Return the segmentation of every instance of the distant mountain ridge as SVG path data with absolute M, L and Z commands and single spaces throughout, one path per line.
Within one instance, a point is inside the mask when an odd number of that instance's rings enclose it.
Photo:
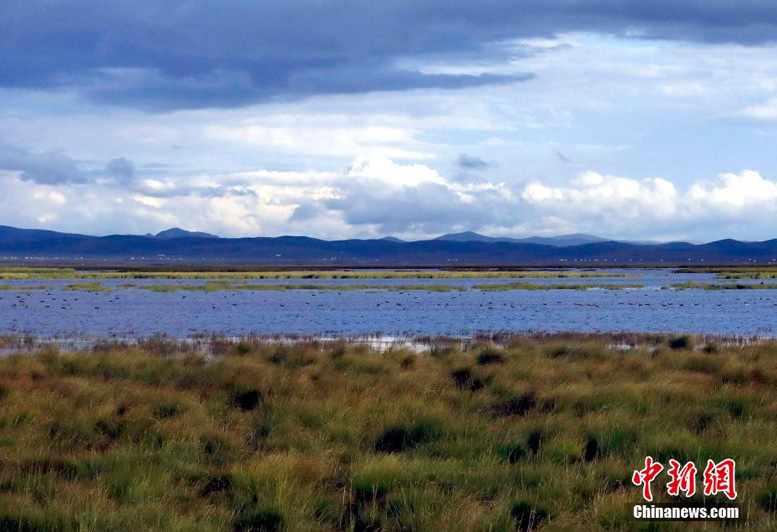
M 498 237 L 491 237 L 470 231 L 447 234 L 435 238 L 435 240 L 442 240 L 464 242 L 498 242 L 527 243 L 562 247 L 610 241 L 609 239 L 583 233 L 579 233 L 549 237 L 541 237 L 537 236 L 524 238 Z
M 204 236 L 178 229 L 162 237 L 151 237 L 139 235 L 112 235 L 102 237 L 0 226 L 0 261 L 17 263 L 66 262 L 81 264 L 164 263 L 173 259 L 179 264 L 237 264 L 340 267 L 349 266 L 373 267 L 390 266 L 434 266 L 441 267 L 541 265 L 590 267 L 600 265 L 657 265 L 777 263 L 777 239 L 758 242 L 744 242 L 728 239 L 702 244 L 675 242 L 659 244 L 639 244 L 607 240 L 589 235 L 569 235 L 553 238 L 553 244 L 537 243 L 535 239 L 495 239 L 474 233 L 447 235 L 437 239 L 406 242 L 390 238 L 359 240 L 355 239 L 330 241 L 301 236 L 241 238 L 219 238 L 214 235 Z M 579 244 L 569 244 L 576 239 L 589 237 L 595 241 Z
M 193 231 L 189 231 L 176 227 L 159 232 L 155 235 L 146 235 L 152 237 L 161 239 L 184 238 L 220 238 L 219 236 L 205 232 Z

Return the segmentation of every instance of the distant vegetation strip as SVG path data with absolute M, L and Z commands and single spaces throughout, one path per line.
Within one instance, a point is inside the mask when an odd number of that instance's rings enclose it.
M 22 267 L 0 267 L 0 274 L 5 275 L 18 275 L 22 276 L 27 275 L 34 275 L 38 274 L 43 275 L 61 275 L 74 274 L 77 270 L 70 268 L 44 268 Z
M 554 336 L 537 340 L 517 338 L 503 342 L 439 343 L 425 356 L 401 348 L 383 352 L 344 342 L 302 342 L 290 345 L 264 343 L 256 339 L 225 340 L 206 353 L 173 339 L 151 338 L 132 346 L 106 343 L 81 352 L 61 352 L 51 345 L 34 354 L 0 356 L 0 530 L 17 531 L 338 531 L 466 531 L 636 530 L 631 507 L 642 499 L 640 489 L 630 482 L 648 454 L 665 465 L 672 459 L 703 466 L 710 459 L 736 458 L 739 522 L 704 522 L 703 530 L 777 530 L 777 486 L 774 475 L 777 434 L 777 344 L 773 341 L 734 346 L 689 337 L 641 338 L 627 350 L 608 337 L 586 339 Z M 666 494 L 664 474 L 653 485 L 657 503 L 677 501 Z M 687 530 L 688 524 L 670 524 L 660 530 Z M 705 504 L 700 492 L 688 504 Z M 726 502 L 721 496 L 706 501 Z
M 0 284 L 0 291 L 15 291 L 38 290 L 43 290 L 51 288 L 45 285 L 22 285 L 4 284 Z
M 185 271 L 78 271 L 74 269 L 58 268 L 12 268 L 0 268 L 0 279 L 162 279 L 259 279 L 424 279 L 469 279 L 502 278 L 614 278 L 637 277 L 637 274 L 618 272 L 551 271 L 528 270 L 494 271 L 471 270 L 463 271 L 421 270 L 331 270 L 269 271 L 211 271 L 205 272 Z
M 582 283 L 576 284 L 570 283 L 548 284 L 539 284 L 524 282 L 517 282 L 513 283 L 491 284 L 477 284 L 472 287 L 484 291 L 534 290 L 577 290 L 600 289 L 610 290 L 627 289 L 635 289 L 644 288 L 644 284 L 634 283 L 617 284 L 599 283 Z
M 331 291 L 337 292 L 346 291 L 419 291 L 438 292 L 469 291 L 469 287 L 446 284 L 410 284 L 396 285 L 363 283 L 343 285 L 315 284 L 309 283 L 263 284 L 224 280 L 219 280 L 196 284 L 152 284 L 124 283 L 116 285 L 116 289 L 137 289 L 160 293 L 185 291 L 200 292 L 231 291 L 285 291 L 298 290 Z M 605 289 L 609 290 L 643 288 L 644 285 L 635 283 L 621 284 L 594 283 L 588 284 L 539 284 L 524 282 L 511 283 L 475 284 L 470 289 L 487 291 L 532 290 L 574 290 Z M 95 292 L 109 292 L 112 288 L 99 282 L 85 282 L 67 284 L 65 290 Z M 24 287 L 29 290 L 34 287 Z
M 119 285 L 128 288 L 135 288 L 158 292 L 197 291 L 217 291 L 234 290 L 267 291 L 307 290 L 328 291 L 382 290 L 393 291 L 399 291 L 416 290 L 442 292 L 463 291 L 467 288 L 443 284 L 415 285 L 380 285 L 368 284 L 334 285 L 300 283 L 278 284 L 258 284 L 223 281 L 211 281 L 201 284 L 153 284 Z
M 225 280 L 215 280 L 197 284 L 171 284 L 121 283 L 112 287 L 97 281 L 70 283 L 64 286 L 64 290 L 90 292 L 110 292 L 114 289 L 135 289 L 161 293 L 188 291 L 194 292 L 241 291 L 284 291 L 301 290 L 342 292 L 343 291 L 395 291 L 460 292 L 471 290 L 479 290 L 489 292 L 519 290 L 577 290 L 600 289 L 612 290 L 645 288 L 643 284 L 635 283 L 612 284 L 602 283 L 576 283 L 540 284 L 525 282 L 478 284 L 471 287 L 440 283 L 430 284 L 374 284 L 364 283 L 341 285 L 306 283 L 265 284 Z M 0 290 L 51 290 L 52 286 L 40 285 L 24 285 L 0 284 Z
M 754 278 L 749 276 L 758 274 L 773 275 L 777 275 L 777 264 L 771 263 L 775 265 L 731 266 L 687 266 L 675 269 L 674 273 L 716 273 L 718 278 Z M 742 277 L 727 277 L 730 276 L 738 276 L 742 274 Z
M 729 280 L 744 279 L 777 279 L 777 270 L 772 270 L 770 271 L 760 271 L 738 272 L 721 272 L 716 275 L 716 279 L 725 279 Z
M 676 283 L 663 288 L 681 290 L 688 289 L 711 290 L 746 290 L 777 289 L 777 283 L 709 283 L 691 282 Z
M 64 288 L 67 290 L 77 291 L 100 292 L 107 292 L 111 291 L 110 288 L 103 285 L 99 282 L 84 282 L 80 283 L 73 283 L 69 284 Z

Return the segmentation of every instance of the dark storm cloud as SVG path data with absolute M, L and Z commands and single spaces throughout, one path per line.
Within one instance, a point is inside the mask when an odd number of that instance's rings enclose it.
M 444 232 L 454 226 L 462 224 L 475 229 L 497 222 L 503 223 L 516 217 L 516 207 L 494 191 L 484 190 L 476 193 L 477 201 L 465 201 L 449 187 L 443 184 L 424 182 L 411 186 L 396 187 L 374 179 L 349 179 L 340 182 L 338 187 L 339 197 L 324 199 L 301 206 L 302 211 L 299 216 L 295 213 L 297 221 L 317 216 L 322 207 L 330 211 L 339 212 L 345 222 L 353 226 L 364 225 L 375 225 L 382 233 L 412 231 L 431 233 Z
M 499 165 L 494 162 L 484 160 L 478 157 L 461 153 L 456 160 L 456 169 L 451 178 L 453 182 L 466 184 L 483 183 L 488 181 L 479 173 Z
M 253 2 L 241 0 L 140 0 L 133 2 L 96 2 L 84 0 L 29 0 L 25 2 L 2 0 L 0 4 L 0 86 L 45 89 L 68 87 L 101 102 L 160 110 L 206 107 L 232 107 L 270 100 L 301 98 L 309 95 L 423 88 L 456 88 L 524 80 L 529 77 L 427 75 L 398 68 L 398 60 L 423 56 L 451 58 L 491 53 L 490 44 L 504 39 L 551 36 L 562 31 L 599 31 L 628 36 L 753 44 L 774 40 L 777 35 L 777 4 L 771 0 L 732 1 L 728 0 L 594 0 L 580 1 L 558 0 L 396 0 L 379 2 L 358 0 L 268 0 Z
M 295 209 L 289 221 L 307 221 L 313 219 L 322 214 L 325 210 L 323 206 L 314 201 L 307 201 L 299 204 Z
M 109 175 L 110 175 L 120 182 L 129 182 L 135 177 L 135 166 L 132 161 L 123 157 L 113 159 L 107 164 L 106 169 Z
M 18 147 L 6 144 L 0 142 L 0 170 L 17 172 L 22 180 L 49 185 L 83 183 L 87 181 L 86 175 L 78 166 L 76 161 L 62 154 L 54 152 L 42 153 L 34 153 Z
M 453 89 L 525 81 L 532 78 L 531 74 L 511 76 L 483 75 L 427 75 L 416 72 L 402 71 L 382 65 L 376 65 L 372 68 L 350 67 L 314 68 L 290 72 L 281 85 L 277 79 L 259 76 L 249 77 L 243 73 L 218 71 L 196 78 L 177 79 L 164 77 L 158 73 L 134 72 L 128 77 L 126 72 L 107 73 L 103 78 L 106 82 L 85 88 L 84 92 L 93 100 L 104 103 L 128 106 L 153 111 L 163 111 L 171 109 L 226 108 L 243 106 L 262 101 L 285 101 L 294 100 L 317 94 L 335 94 L 362 93 L 374 91 L 396 91 L 425 88 Z
M 457 160 L 457 165 L 460 169 L 465 170 L 482 170 L 490 168 L 494 166 L 494 163 L 483 160 L 483 159 L 465 154 L 460 154 Z

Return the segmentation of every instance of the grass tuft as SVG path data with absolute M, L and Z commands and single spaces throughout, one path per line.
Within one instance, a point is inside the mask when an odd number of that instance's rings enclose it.
M 476 362 L 478 365 L 501 364 L 505 362 L 505 357 L 503 351 L 496 349 L 492 347 L 488 347 L 479 353 L 476 358 Z
M 232 401 L 233 405 L 242 411 L 251 411 L 257 408 L 261 403 L 261 394 L 256 390 L 248 390 L 246 391 L 240 392 L 234 395 Z
M 469 368 L 457 369 L 450 374 L 456 387 L 474 392 L 479 390 L 485 387 L 485 382 L 479 378 L 473 375 L 472 371 Z
M 548 518 L 548 514 L 544 509 L 535 507 L 531 503 L 522 501 L 513 504 L 510 512 L 516 524 L 516 529 L 521 532 L 530 532 L 539 529 Z
M 265 510 L 241 517 L 234 521 L 232 525 L 233 532 L 277 532 L 283 529 L 283 517 L 278 512 L 271 510 Z
M 504 417 L 525 416 L 537 406 L 537 397 L 532 393 L 526 393 L 519 396 L 500 401 L 487 407 L 487 412 L 494 417 Z
M 686 335 L 674 338 L 669 341 L 669 347 L 676 350 L 681 349 L 693 349 L 695 343 L 693 337 Z
M 408 427 L 403 426 L 395 427 L 391 427 L 385 430 L 375 442 L 374 446 L 375 452 L 388 453 L 398 453 L 414 449 L 422 444 L 434 441 L 441 437 L 441 431 L 435 423 L 428 421 L 422 421 Z

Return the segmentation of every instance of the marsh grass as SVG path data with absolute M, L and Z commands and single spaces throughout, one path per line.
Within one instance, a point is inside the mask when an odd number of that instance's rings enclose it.
M 623 340 L 589 334 L 506 339 L 497 350 L 482 338 L 462 348 L 442 342 L 432 357 L 397 348 L 383 353 L 359 345 L 305 341 L 289 345 L 268 344 L 254 338 L 223 342 L 215 358 L 172 338 L 156 337 L 134 346 L 106 344 L 91 353 L 52 350 L 0 357 L 0 530 L 233 530 L 634 530 L 629 508 L 640 500 L 639 489 L 630 484 L 630 474 L 649 454 L 662 460 L 736 459 L 742 518 L 739 529 L 771 531 L 777 527 L 774 465 L 777 461 L 777 342 L 707 348 L 709 341 L 690 337 L 630 336 L 634 346 L 626 351 L 610 346 Z M 661 530 L 726 529 L 727 525 L 666 523 Z
M 635 289 L 644 288 L 644 284 L 634 283 L 570 283 L 548 284 L 541 284 L 525 282 L 513 282 L 511 283 L 477 284 L 472 287 L 484 291 L 535 290 L 578 290 L 601 289 L 609 290 L 628 289 Z
M 72 291 L 97 292 L 110 292 L 110 288 L 104 286 L 99 282 L 82 282 L 78 283 L 70 283 L 65 286 L 65 290 Z
M 360 284 L 342 285 L 334 285 L 303 283 L 273 284 L 265 284 L 225 281 L 208 281 L 202 284 L 158 284 L 134 285 L 130 288 L 137 288 L 157 292 L 198 291 L 210 292 L 235 290 L 266 291 L 312 290 L 321 291 L 345 291 L 368 290 L 404 291 L 412 290 L 440 292 L 462 291 L 466 288 L 451 285 L 439 284 L 391 285 Z
M 733 267 L 729 266 L 721 267 L 714 267 L 688 266 L 690 267 L 681 268 L 675 271 L 682 273 L 714 273 L 717 279 L 727 279 L 731 280 L 742 279 L 773 279 L 777 278 L 777 266 L 747 266 Z
M 65 285 L 64 289 L 70 291 L 99 292 L 111 292 L 115 289 L 122 290 L 132 289 L 149 291 L 157 293 L 237 291 L 278 292 L 298 290 L 345 292 L 346 291 L 390 291 L 394 292 L 415 291 L 438 292 L 456 292 L 469 291 L 468 287 L 441 283 L 427 284 L 373 284 L 365 283 L 338 285 L 307 283 L 256 283 L 227 279 L 222 280 L 209 280 L 199 284 L 129 283 L 119 283 L 112 287 L 104 284 L 100 281 L 77 282 Z M 539 284 L 527 282 L 515 282 L 513 283 L 475 284 L 470 289 L 486 291 L 535 290 L 572 290 L 605 289 L 611 290 L 633 288 L 641 288 L 645 285 L 635 283 L 619 284 L 590 283 L 586 284 Z M 47 286 L 0 285 L 0 290 L 42 290 L 51 288 Z
M 663 288 L 679 290 L 691 289 L 716 291 L 721 290 L 744 290 L 777 289 L 777 283 L 704 283 L 687 281 L 689 282 L 676 283 Z
M 84 271 L 66 268 L 42 268 L 0 267 L 0 279 L 92 279 L 96 280 L 117 279 L 198 279 L 211 280 L 230 279 L 234 280 L 309 279 L 463 279 L 496 278 L 612 278 L 634 277 L 636 274 L 617 272 L 595 272 L 560 270 L 332 270 L 288 270 L 266 271 Z
M 21 291 L 44 290 L 51 288 L 45 285 L 22 285 L 4 284 L 0 284 L 0 291 Z
M 25 278 L 32 276 L 48 276 L 48 278 L 65 278 L 76 274 L 76 270 L 72 268 L 43 268 L 8 266 L 0 267 L 0 278 L 8 279 Z
M 717 273 L 716 278 L 721 279 L 733 280 L 738 279 L 777 279 L 777 270 L 771 270 L 769 271 L 752 271 L 730 272 L 721 272 Z

